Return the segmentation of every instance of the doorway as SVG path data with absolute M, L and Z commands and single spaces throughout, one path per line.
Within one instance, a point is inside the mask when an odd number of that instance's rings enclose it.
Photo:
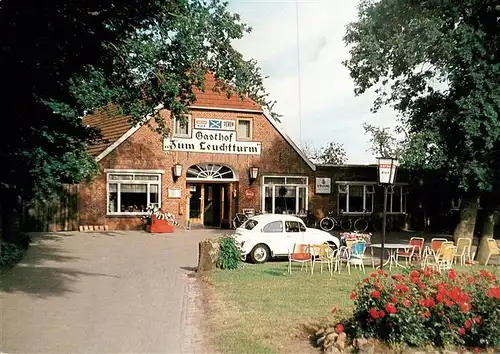
M 206 227 L 228 228 L 230 227 L 233 211 L 233 183 L 188 183 L 187 188 L 189 192 L 188 199 L 189 218 L 191 225 L 208 226 Z

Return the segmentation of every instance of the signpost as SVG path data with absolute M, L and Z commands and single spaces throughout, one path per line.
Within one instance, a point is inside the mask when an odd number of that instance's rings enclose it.
M 383 185 L 384 189 L 383 219 L 382 226 L 381 253 L 381 258 L 380 269 L 383 269 L 385 245 L 386 233 L 387 210 L 388 188 L 389 186 L 393 186 L 395 181 L 398 162 L 396 158 L 378 158 L 378 172 L 379 184 Z

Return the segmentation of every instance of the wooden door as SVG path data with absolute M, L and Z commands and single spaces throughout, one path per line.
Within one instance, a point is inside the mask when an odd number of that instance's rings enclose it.
M 189 220 L 191 224 L 203 224 L 204 200 L 204 185 L 200 183 L 193 183 L 187 185 L 188 191 L 188 210 Z

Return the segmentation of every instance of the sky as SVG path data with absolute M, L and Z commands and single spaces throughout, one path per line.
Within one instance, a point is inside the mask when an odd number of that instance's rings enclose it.
M 375 163 L 375 158 L 369 150 L 369 137 L 365 135 L 362 127 L 363 121 L 374 125 L 395 127 L 397 120 L 396 114 L 391 108 L 385 108 L 375 114 L 369 112 L 376 95 L 372 92 L 356 97 L 353 92 L 354 84 L 347 69 L 340 63 L 349 58 L 349 52 L 342 40 L 347 23 L 357 20 L 356 0 L 229 0 L 230 11 L 240 14 L 243 21 L 254 29 L 242 39 L 234 42 L 234 47 L 242 53 L 246 59 L 255 58 L 262 69 L 264 76 L 270 76 L 264 82 L 271 99 L 278 101 L 272 110 L 282 115 L 283 128 L 298 145 L 311 144 L 318 148 L 329 142 L 337 142 L 343 144 L 347 152 L 348 163 L 353 164 Z

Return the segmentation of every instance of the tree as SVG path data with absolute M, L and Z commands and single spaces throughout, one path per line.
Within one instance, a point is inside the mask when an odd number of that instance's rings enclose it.
M 348 26 L 344 40 L 350 47 L 350 59 L 344 62 L 355 82 L 355 93 L 359 95 L 374 87 L 378 95 L 374 107 L 375 111 L 383 105 L 392 105 L 400 114 L 402 123 L 411 138 L 415 137 L 414 146 L 422 149 L 414 154 L 420 158 L 408 162 L 408 167 L 425 168 L 441 168 L 447 173 L 449 180 L 457 185 L 464 194 L 463 201 L 462 219 L 455 232 L 455 237 L 473 237 L 478 197 L 483 194 L 496 193 L 500 167 L 499 161 L 500 143 L 500 57 L 500 7 L 495 0 L 434 1 L 362 0 L 359 6 L 358 19 Z M 423 165 L 423 161 L 434 153 L 437 160 L 430 166 Z M 427 134 L 433 139 L 423 144 Z M 500 201 L 496 199 L 494 209 Z
M 82 125 L 81 118 L 85 111 L 90 111 L 109 103 L 119 104 L 125 114 L 132 114 L 131 124 L 143 123 L 146 115 L 154 115 L 155 129 L 162 134 L 169 133 L 155 109 L 160 103 L 174 115 L 182 117 L 187 106 L 194 101 L 193 86 L 203 89 L 205 71 L 214 72 L 218 81 L 218 89 L 241 95 L 246 94 L 272 109 L 273 102 L 268 101 L 263 87 L 261 71 L 253 60 L 245 60 L 231 45 L 232 40 L 240 38 L 251 29 L 241 22 L 238 15 L 229 13 L 225 3 L 219 0 L 204 1 L 200 0 L 111 1 L 24 1 L 4 0 L 0 3 L 1 93 L 3 100 L 3 115 L 6 119 L 0 134 L 2 153 L 0 162 L 5 170 L 0 175 L 0 192 L 3 236 L 8 236 L 21 199 L 26 200 L 33 198 L 46 199 L 62 182 L 75 183 L 92 176 L 96 169 L 95 161 L 86 153 L 86 148 L 97 136 L 96 132 Z
M 366 123 L 363 123 L 363 127 L 366 136 L 367 133 L 370 137 L 370 141 L 371 145 L 370 149 L 375 157 L 400 157 L 402 149 L 401 142 L 396 137 L 395 132 L 391 132 L 390 127 L 384 127 L 376 126 Z
M 316 160 L 317 160 L 319 164 L 326 164 L 341 165 L 346 164 L 347 159 L 347 155 L 344 147 L 342 144 L 334 142 L 328 142 L 325 146 L 321 147 L 316 156 Z

